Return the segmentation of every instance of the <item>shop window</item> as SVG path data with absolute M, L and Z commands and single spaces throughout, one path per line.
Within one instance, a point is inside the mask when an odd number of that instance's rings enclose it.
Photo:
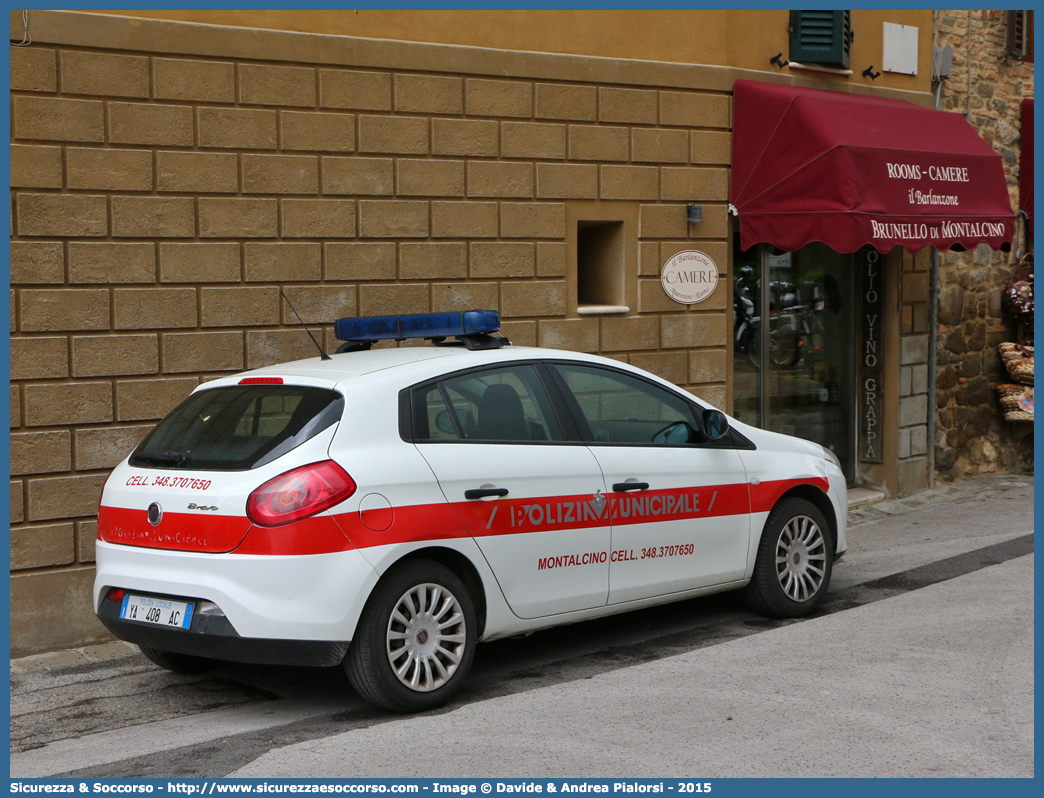
M 807 64 L 819 64 L 846 69 L 850 69 L 850 50 L 854 35 L 851 25 L 851 10 L 806 10 L 790 12 L 790 61 Z
M 796 252 L 785 252 L 763 244 L 741 251 L 736 231 L 733 252 L 733 416 L 745 423 L 820 443 L 835 452 L 849 481 L 856 477 L 857 322 L 861 317 L 857 303 L 859 266 L 856 254 L 838 253 L 817 241 Z
M 1028 61 L 1033 61 L 1033 10 L 1009 10 L 1007 14 L 1008 18 L 1007 50 L 1011 57 Z
M 595 312 L 617 309 L 626 312 L 625 301 L 625 242 L 624 223 L 620 221 L 601 221 L 579 220 L 576 228 L 577 288 L 578 313 Z

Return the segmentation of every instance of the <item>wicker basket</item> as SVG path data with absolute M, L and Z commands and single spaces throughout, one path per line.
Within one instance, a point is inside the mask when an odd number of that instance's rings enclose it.
M 1001 343 L 998 347 L 999 353 L 1011 378 L 1016 381 L 1028 385 L 1034 385 L 1034 351 L 1032 346 L 1012 343 Z
M 1006 421 L 1033 421 L 1033 387 L 1021 384 L 998 384 L 996 388 Z

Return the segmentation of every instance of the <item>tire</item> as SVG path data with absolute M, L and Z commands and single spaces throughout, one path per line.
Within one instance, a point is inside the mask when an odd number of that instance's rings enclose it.
M 196 656 L 165 651 L 145 646 L 138 645 L 142 654 L 152 662 L 162 668 L 180 674 L 196 674 L 208 672 L 218 665 L 219 661 Z
M 787 368 L 796 364 L 800 356 L 800 349 L 798 345 L 798 331 L 792 324 L 782 324 L 770 334 L 769 348 L 771 361 L 776 365 L 782 368 Z
M 476 615 L 471 597 L 461 580 L 447 567 L 429 560 L 411 560 L 394 567 L 382 578 L 366 603 L 344 664 L 349 680 L 361 697 L 382 708 L 397 712 L 414 712 L 432 709 L 445 703 L 459 688 L 465 679 L 473 660 L 477 633 Z
M 792 496 L 779 502 L 768 516 L 759 546 L 752 579 L 745 589 L 745 597 L 749 607 L 762 614 L 779 617 L 798 617 L 811 613 L 820 603 L 828 588 L 832 572 L 833 549 L 830 529 L 821 511 L 812 502 Z
M 760 334 L 755 332 L 746 339 L 746 352 L 750 362 L 756 369 L 760 361 Z
M 789 332 L 771 331 L 769 339 L 769 361 L 774 365 L 784 368 L 794 365 L 798 359 L 799 350 L 796 340 L 796 333 Z M 746 350 L 751 364 L 758 367 L 760 359 L 760 333 L 755 332 L 751 337 Z

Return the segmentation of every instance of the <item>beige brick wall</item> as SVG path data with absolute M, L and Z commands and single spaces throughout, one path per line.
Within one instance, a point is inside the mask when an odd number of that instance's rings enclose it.
M 36 43 L 12 50 L 12 228 L 11 491 L 12 647 L 17 653 L 80 644 L 106 636 L 87 606 L 93 558 L 96 502 L 105 475 L 156 422 L 203 379 L 311 354 L 311 345 L 278 296 L 282 288 L 332 352 L 332 323 L 338 316 L 496 307 L 515 342 L 603 353 L 655 372 L 722 406 L 726 406 L 727 281 L 709 302 L 690 308 L 670 302 L 655 279 L 664 260 L 683 248 L 699 248 L 714 256 L 726 277 L 730 97 L 721 90 L 621 85 L 619 65 L 584 83 L 568 56 L 557 80 L 545 62 L 540 78 L 456 73 L 435 59 L 424 73 L 387 67 L 292 62 L 259 51 L 239 61 L 214 55 L 105 51 L 97 47 Z M 623 202 L 635 221 L 626 291 L 631 307 L 623 316 L 581 317 L 576 312 L 574 257 L 567 251 L 569 203 Z M 684 218 L 686 201 L 702 203 L 704 223 L 690 226 Z M 78 603 L 77 614 L 58 618 L 54 594 Z

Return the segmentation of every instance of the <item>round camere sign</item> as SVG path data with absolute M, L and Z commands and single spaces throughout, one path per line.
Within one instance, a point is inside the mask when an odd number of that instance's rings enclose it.
M 664 265 L 661 271 L 661 283 L 664 290 L 674 301 L 685 304 L 694 304 L 702 302 L 712 295 L 718 283 L 718 269 L 714 261 L 702 251 L 688 250 L 674 254 Z

